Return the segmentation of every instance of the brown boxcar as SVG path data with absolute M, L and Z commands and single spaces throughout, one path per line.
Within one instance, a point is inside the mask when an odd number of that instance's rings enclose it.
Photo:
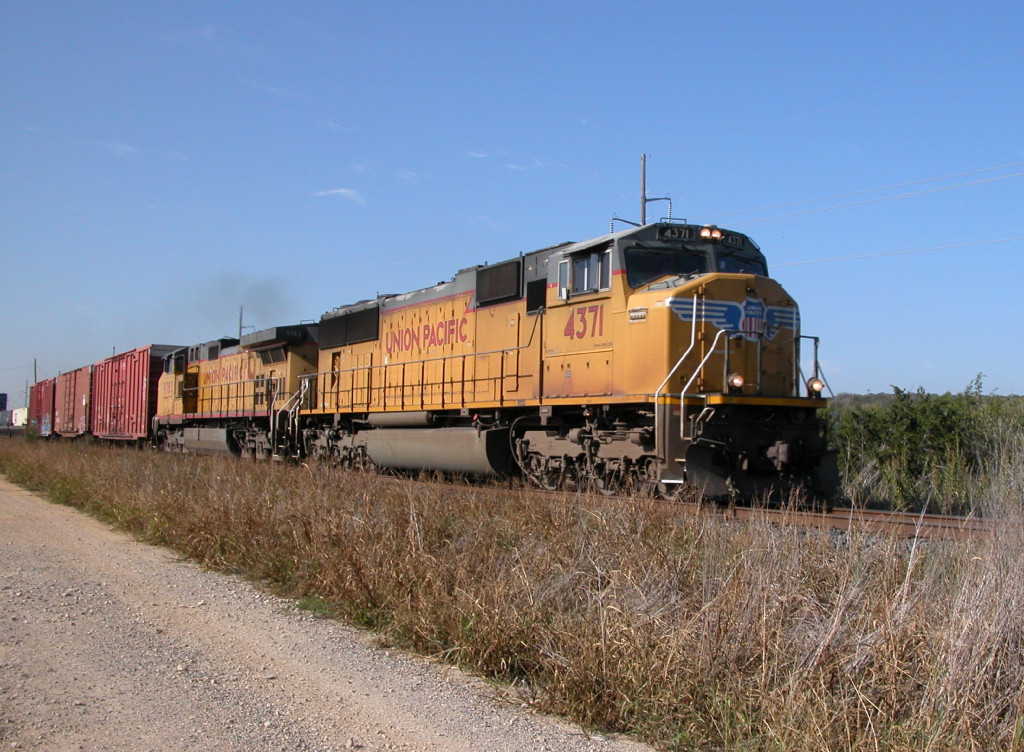
M 54 402 L 56 379 L 51 378 L 34 383 L 30 389 L 29 412 L 29 430 L 39 436 L 44 437 L 52 436 L 53 424 Z
M 156 410 L 158 382 L 163 369 L 164 357 L 181 347 L 169 345 L 149 345 L 110 357 L 93 366 L 92 389 L 91 432 L 98 439 L 130 441 L 145 439 L 148 435 L 150 421 Z
M 90 431 L 90 405 L 92 370 L 91 365 L 58 375 L 56 379 L 54 400 L 53 431 L 60 436 L 73 437 L 85 434 Z

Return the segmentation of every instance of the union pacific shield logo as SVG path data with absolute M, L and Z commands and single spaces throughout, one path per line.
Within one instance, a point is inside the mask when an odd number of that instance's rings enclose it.
M 669 306 L 683 322 L 701 321 L 709 323 L 723 330 L 740 332 L 745 339 L 752 341 L 762 337 L 773 341 L 782 328 L 790 329 L 795 337 L 799 332 L 799 312 L 797 307 L 767 306 L 762 300 L 748 297 L 743 303 L 727 300 L 695 300 L 691 298 L 673 297 L 666 301 Z
M 766 325 L 765 316 L 766 308 L 763 301 L 747 298 L 742 306 L 743 314 L 740 323 L 740 329 L 743 333 L 745 338 L 753 340 L 766 333 Z

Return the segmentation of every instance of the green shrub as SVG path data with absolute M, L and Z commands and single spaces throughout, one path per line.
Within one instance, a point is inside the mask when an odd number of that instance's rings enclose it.
M 894 387 L 892 396 L 872 402 L 839 398 L 833 416 L 832 433 L 847 494 L 853 501 L 895 508 L 964 514 L 974 510 L 979 500 L 970 495 L 974 482 L 993 473 L 998 467 L 1003 448 L 1012 437 L 1024 435 L 1024 398 L 984 396 L 980 376 L 960 394 L 931 395 L 921 389 L 913 392 Z

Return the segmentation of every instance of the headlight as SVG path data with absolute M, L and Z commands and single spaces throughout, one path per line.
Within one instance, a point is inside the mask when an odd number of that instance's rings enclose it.
M 820 395 L 824 388 L 824 383 L 821 379 L 814 377 L 807 382 L 807 385 L 809 396 L 820 396 Z
M 738 373 L 733 373 L 728 376 L 728 384 L 730 392 L 739 392 L 743 387 L 745 383 L 745 380 L 742 374 Z
M 704 239 L 719 240 L 722 238 L 722 233 L 720 229 L 714 226 L 706 226 L 701 228 L 700 233 L 700 237 Z

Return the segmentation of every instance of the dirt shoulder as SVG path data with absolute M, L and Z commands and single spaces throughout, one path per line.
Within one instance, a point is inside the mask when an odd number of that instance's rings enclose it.
M 478 679 L 418 657 L 376 647 L 372 636 L 299 611 L 289 602 L 263 593 L 239 578 L 207 572 L 165 550 L 139 543 L 76 511 L 43 500 L 0 479 L 0 743 L 4 748 L 46 750 L 508 750 L 640 752 L 651 748 L 625 740 L 604 738 L 529 711 Z

